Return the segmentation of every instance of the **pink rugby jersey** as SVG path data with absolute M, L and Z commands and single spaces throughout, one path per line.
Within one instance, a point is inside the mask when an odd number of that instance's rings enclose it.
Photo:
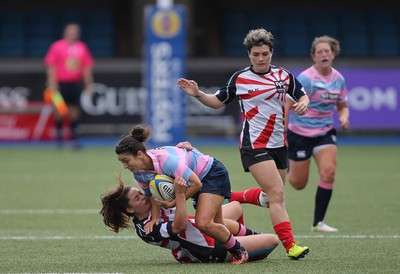
M 64 39 L 60 39 L 52 44 L 46 56 L 45 55 L 44 63 L 47 65 L 55 66 L 56 70 L 56 77 L 57 81 L 62 82 L 78 82 L 82 80 L 83 76 L 83 70 L 89 67 L 92 67 L 94 62 L 90 52 L 86 45 L 82 41 L 77 41 L 71 44 L 71 43 Z
M 155 174 L 164 174 L 174 178 L 177 176 L 181 176 L 187 181 L 188 181 L 193 172 L 201 179 L 208 173 L 214 161 L 213 157 L 204 154 L 194 148 L 190 152 L 182 148 L 178 148 L 174 146 L 167 146 L 148 150 L 146 151 L 147 155 L 149 155 L 153 162 L 154 170 L 142 170 L 134 173 L 134 178 L 147 196 L 151 196 L 149 188 L 149 182 L 154 179 Z
M 333 115 L 337 103 L 347 102 L 347 90 L 344 78 L 336 69 L 332 68 L 332 72 L 327 76 L 321 75 L 314 66 L 312 66 L 302 72 L 297 78 L 301 83 L 307 92 L 310 99 L 309 110 L 304 116 L 296 115 L 292 110 L 289 116 L 289 120 L 288 129 L 297 134 L 307 137 L 314 137 L 323 135 L 333 128 Z
M 247 148 L 279 148 L 287 145 L 284 123 L 284 117 L 285 113 L 284 106 L 287 94 L 296 101 L 302 96 L 306 94 L 302 86 L 293 75 L 284 68 L 271 65 L 270 70 L 266 73 L 261 74 L 253 71 L 251 66 L 234 73 L 228 81 L 226 85 L 220 89 L 215 93 L 218 99 L 223 103 L 228 104 L 238 97 L 242 116 L 242 128 L 240 136 L 240 147 Z

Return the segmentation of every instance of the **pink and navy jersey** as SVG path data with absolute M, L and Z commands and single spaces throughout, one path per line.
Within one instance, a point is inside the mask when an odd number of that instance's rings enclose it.
M 50 65 L 56 67 L 56 77 L 57 81 L 62 82 L 78 82 L 82 80 L 83 76 L 83 71 L 87 68 L 92 67 L 94 62 L 91 54 L 87 46 L 82 42 L 78 41 L 71 43 L 65 39 L 60 39 L 52 44 L 50 48 L 45 57 L 44 62 L 46 65 Z
M 344 78 L 336 69 L 332 68 L 332 72 L 327 76 L 320 74 L 314 66 L 312 66 L 305 70 L 297 77 L 304 87 L 310 99 L 309 110 L 304 116 L 296 115 L 292 110 L 289 117 L 288 129 L 297 134 L 308 137 L 314 137 L 323 135 L 333 128 L 333 114 L 337 104 L 342 103 L 347 101 L 347 90 Z
M 218 245 L 214 239 L 202 233 L 196 226 L 192 217 L 189 217 L 186 231 L 175 235 L 172 231 L 172 224 L 175 214 L 175 208 L 171 208 L 167 209 L 161 208 L 160 211 L 161 222 L 153 227 L 153 231 L 147 235 L 145 232 L 144 225 L 151 220 L 151 216 L 141 220 L 134 221 L 134 224 L 137 235 L 146 243 L 165 248 L 170 249 L 173 256 L 178 262 L 185 263 L 218 262 L 223 262 L 227 251 L 222 245 Z
M 152 160 L 154 166 L 154 170 L 142 170 L 134 173 L 134 178 L 147 196 L 151 196 L 149 189 L 149 184 L 156 174 L 163 174 L 174 178 L 177 176 L 182 176 L 187 182 L 190 176 L 194 173 L 202 180 L 209 171 L 214 161 L 213 157 L 204 154 L 194 148 L 190 152 L 183 148 L 178 148 L 174 146 L 167 146 L 148 150 L 147 149 L 147 154 Z
M 284 124 L 284 117 L 285 113 L 284 106 L 287 94 L 296 101 L 306 93 L 302 86 L 293 75 L 284 68 L 271 65 L 269 71 L 264 74 L 255 73 L 252 69 L 252 67 L 248 67 L 233 74 L 225 86 L 220 89 L 215 93 L 218 99 L 223 103 L 228 104 L 238 97 L 241 110 L 243 123 L 240 138 L 240 147 L 245 148 L 279 148 L 287 145 Z

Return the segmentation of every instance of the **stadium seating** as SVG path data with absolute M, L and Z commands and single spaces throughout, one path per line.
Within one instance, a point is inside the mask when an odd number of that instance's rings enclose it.
M 244 39 L 236 32 L 240 28 L 244 34 L 251 28 L 263 27 L 273 32 L 275 37 L 275 51 L 274 56 L 293 57 L 308 55 L 311 42 L 316 36 L 329 35 L 339 40 L 342 48 L 342 56 L 347 57 L 399 57 L 400 53 L 400 17 L 398 12 L 389 10 L 375 10 L 371 11 L 355 10 L 327 11 L 329 10 L 293 11 L 288 11 L 282 12 L 271 11 L 253 12 L 226 12 L 222 18 L 223 31 L 223 35 L 231 39 L 235 39 L 233 33 L 237 33 L 236 39 Z M 224 44 L 225 52 L 225 56 L 237 56 L 239 49 L 235 49 L 235 43 L 232 41 Z M 239 20 L 237 16 L 241 16 Z M 233 26 L 230 22 L 234 22 Z
M 64 26 L 70 22 L 78 22 L 81 26 L 81 39 L 88 44 L 94 56 L 105 57 L 114 57 L 115 40 L 113 36 L 114 28 L 111 11 L 49 11 L 43 10 L 26 12 L 20 11 L 4 11 L 0 13 L 0 58 L 26 58 L 24 57 L 43 58 L 51 43 L 57 39 L 61 38 Z
M 0 57 L 23 57 L 25 52 L 26 30 L 25 14 L 22 12 L 12 12 L 9 11 L 5 12 L 1 12 L 0 17 Z
M 246 57 L 246 53 L 242 42 L 249 29 L 262 27 L 272 32 L 275 37 L 274 57 L 300 57 L 308 55 L 311 42 L 315 37 L 326 34 L 336 38 L 341 42 L 343 57 L 400 57 L 400 15 L 398 11 L 390 10 L 372 10 L 368 11 L 360 10 L 296 10 L 278 11 L 274 10 L 260 11 L 225 11 L 220 17 L 221 42 L 224 56 L 229 57 Z M 0 11 L 0 58 L 10 58 L 42 57 L 52 41 L 61 37 L 63 28 L 66 23 L 73 21 L 81 24 L 82 30 L 82 40 L 88 44 L 95 57 L 116 57 L 116 38 L 115 40 L 116 27 L 112 11 L 104 10 L 66 10 L 58 11 L 43 10 L 39 11 Z
M 396 23 L 395 14 L 391 11 L 386 10 L 384 11 L 377 11 L 371 12 L 368 16 L 368 27 L 371 31 L 371 47 L 372 55 L 375 56 L 389 57 L 392 56 L 399 56 L 400 54 L 399 27 Z
M 306 16 L 305 12 L 299 11 L 288 11 L 281 14 L 280 19 L 280 23 L 282 30 L 282 38 L 283 48 L 282 46 L 284 57 L 301 57 L 307 55 L 309 51 L 310 38 L 309 35 L 309 24 L 307 23 Z

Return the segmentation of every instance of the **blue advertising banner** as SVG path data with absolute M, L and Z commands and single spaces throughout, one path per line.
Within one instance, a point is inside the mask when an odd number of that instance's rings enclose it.
M 143 77 L 144 86 L 147 90 L 147 105 L 146 122 L 152 128 L 151 141 L 152 145 L 173 145 L 180 141 L 184 140 L 186 135 L 186 127 L 184 97 L 184 92 L 180 90 L 177 84 L 178 78 L 185 77 L 186 38 L 185 33 L 185 8 L 182 6 L 174 6 L 170 8 L 162 8 L 155 6 L 146 6 L 145 11 L 145 69 Z

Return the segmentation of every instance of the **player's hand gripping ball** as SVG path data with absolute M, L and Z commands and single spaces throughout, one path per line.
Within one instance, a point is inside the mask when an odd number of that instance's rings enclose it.
M 174 179 L 170 177 L 165 175 L 157 174 L 154 179 L 150 182 L 149 187 L 151 192 L 153 196 L 154 197 L 160 200 L 170 201 L 175 199 L 174 180 Z

